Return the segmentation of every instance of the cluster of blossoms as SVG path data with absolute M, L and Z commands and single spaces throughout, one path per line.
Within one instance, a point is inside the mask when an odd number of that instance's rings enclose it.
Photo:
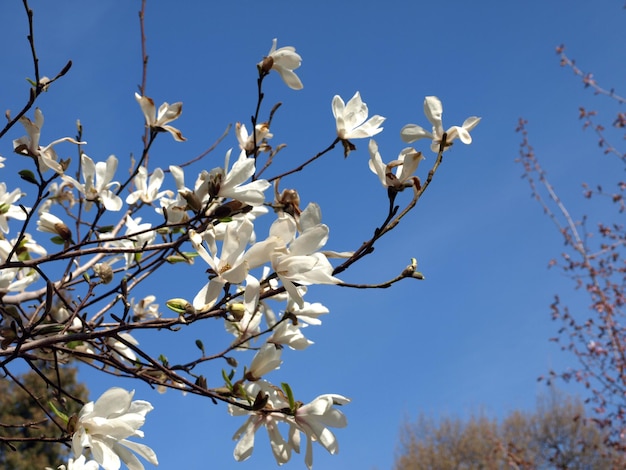
M 323 394 L 307 404 L 296 400 L 287 384 L 279 388 L 265 378 L 280 366 L 283 348 L 302 350 L 313 344 L 303 333 L 307 327 L 321 324 L 320 316 L 329 312 L 321 303 L 305 301 L 308 285 L 341 284 L 330 258 L 354 258 L 355 252 L 324 251 L 331 230 L 322 221 L 321 208 L 314 202 L 301 209 L 298 192 L 290 188 L 280 195 L 275 181 L 275 201 L 265 199 L 271 182 L 257 177 L 259 154 L 273 152 L 269 123 L 254 123 L 251 135 L 242 123 L 235 125 L 239 152 L 226 151 L 224 166 L 201 171 L 192 184 L 181 165 L 150 169 L 142 158 L 133 168 L 127 182 L 115 180 L 119 161 L 114 155 L 96 163 L 81 150 L 86 143 L 66 137 L 41 148 L 39 141 L 44 115 L 37 108 L 34 122 L 25 117 L 20 119 L 28 135 L 14 141 L 14 152 L 34 159 L 38 172 L 21 176 L 47 194 L 30 208 L 17 202 L 25 195 L 18 189 L 8 192 L 5 183 L 0 183 L 0 230 L 8 235 L 11 219 L 21 223 L 21 235 L 15 240 L 0 239 L 0 260 L 4 265 L 0 271 L 0 292 L 8 303 L 42 298 L 43 326 L 33 338 L 20 339 L 19 327 L 2 328 L 2 347 L 10 353 L 18 348 L 29 352 L 29 342 L 54 334 L 58 340 L 45 343 L 90 364 L 97 362 L 143 379 L 161 389 L 172 387 L 226 401 L 231 415 L 248 417 L 236 433 L 235 460 L 245 460 L 252 454 L 256 430 L 266 427 L 276 462 L 283 464 L 301 450 L 301 438 L 306 440 L 305 463 L 309 469 L 313 465 L 312 446 L 315 441 L 332 454 L 338 451 L 338 442 L 330 428 L 342 428 L 348 423 L 338 407 L 351 401 L 338 394 Z M 117 470 L 123 461 L 131 470 L 144 469 L 136 454 L 156 466 L 157 458 L 151 448 L 127 439 L 144 435 L 139 429 L 152 406 L 146 401 L 132 401 L 133 393 L 115 387 L 84 407 L 76 418 L 67 420 L 74 455 L 66 468 Z M 249 365 L 236 377 L 238 362 L 222 353 L 233 369 L 222 388 L 208 389 L 204 377 L 193 374 L 194 381 L 169 369 L 165 358 L 149 360 L 130 331 L 149 322 L 155 327 L 171 328 L 213 317 L 223 318 L 225 331 L 234 337 L 228 351 L 257 350 Z M 164 319 L 152 293 L 137 301 L 127 295 L 163 263 L 192 263 L 197 257 L 206 263 L 206 278 L 191 294 L 166 300 L 166 306 L 178 316 Z M 370 138 L 382 132 L 383 117 L 370 114 L 358 91 L 347 103 L 338 95 L 331 100 L 336 126 L 335 144 L 341 142 L 346 156 L 357 148 L 351 140 Z M 480 121 L 475 116 L 443 132 L 441 104 L 438 98 L 429 95 L 423 106 L 433 129 L 431 133 L 412 123 L 402 129 L 401 138 L 410 143 L 422 138 L 432 139 L 431 149 L 439 155 L 457 139 L 466 144 L 472 142 L 469 133 Z M 384 164 L 376 140 L 369 140 L 370 168 L 390 194 L 421 185 L 415 173 L 424 155 L 412 148 L 403 149 L 396 160 Z M 135 94 L 150 134 L 144 154 L 160 133 L 169 133 L 178 143 L 187 140 L 170 123 L 182 114 L 182 103 L 164 103 L 157 109 L 152 98 Z M 295 72 L 302 60 L 293 47 L 278 48 L 275 39 L 269 53 L 257 66 L 261 80 L 274 69 L 292 90 L 304 87 Z M 37 284 L 43 265 L 56 261 L 26 233 L 30 219 L 36 219 L 36 230 L 54 235 L 52 241 L 64 247 L 61 259 L 73 260 L 55 283 Z M 79 146 L 81 175 L 68 176 L 69 160 L 60 160 L 52 147 L 64 141 Z M 265 238 L 256 232 L 256 221 L 271 210 L 276 214 Z M 110 300 L 89 301 L 102 285 L 112 285 Z M 79 303 L 76 291 L 82 281 L 90 290 Z M 99 222 L 113 213 L 122 214 L 111 226 Z M 95 207 L 93 223 L 80 218 Z M 88 306 L 100 309 L 89 318 L 82 310 Z M 46 179 L 41 175 L 51 170 L 57 177 Z M 173 189 L 160 189 L 170 179 Z M 279 425 L 286 428 L 285 438 L 279 429 Z M 204 345 L 197 343 L 204 356 Z

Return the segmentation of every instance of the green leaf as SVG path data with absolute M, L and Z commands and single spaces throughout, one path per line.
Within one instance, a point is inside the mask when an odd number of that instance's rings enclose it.
M 50 239 L 52 243 L 59 245 L 63 245 L 65 244 L 65 240 L 62 237 L 58 236 L 54 236 Z
M 25 169 L 18 172 L 18 173 L 22 179 L 33 184 L 37 185 L 39 184 L 35 177 L 34 173 L 29 170 Z
M 205 351 L 204 346 L 202 341 L 196 338 L 195 343 L 198 348 L 202 352 L 203 356 L 205 355 Z
M 295 413 L 295 401 L 292 390 L 291 389 L 287 382 L 283 382 L 282 381 L 281 386 L 287 397 L 289 402 L 290 410 Z
M 69 417 L 64 413 L 57 409 L 53 402 L 49 400 L 48 404 L 49 406 L 55 414 L 67 424 L 69 420 Z
M 228 388 L 232 391 L 233 386 L 231 380 L 231 378 L 232 376 L 227 375 L 226 371 L 223 368 L 222 371 L 222 376 Z

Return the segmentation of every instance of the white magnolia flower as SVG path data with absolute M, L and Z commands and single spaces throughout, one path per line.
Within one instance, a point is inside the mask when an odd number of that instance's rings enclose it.
M 107 342 L 112 348 L 114 353 L 118 359 L 123 360 L 127 360 L 134 363 L 137 359 L 137 357 L 133 349 L 128 346 L 124 343 L 112 337 L 108 338 Z M 118 335 L 127 342 L 135 346 L 139 345 L 139 343 L 131 334 L 127 333 L 119 333 Z
M 307 438 L 307 446 L 305 458 L 305 463 L 308 469 L 311 469 L 313 464 L 312 445 L 314 441 L 318 442 L 331 454 L 336 454 L 339 450 L 337 440 L 334 434 L 330 431 L 329 427 L 342 428 L 347 426 L 347 421 L 343 413 L 333 406 L 336 405 L 343 405 L 349 403 L 351 399 L 335 394 L 326 394 L 318 397 L 308 404 L 299 407 L 296 411 L 293 427 L 298 430 L 303 432 Z M 293 439 L 292 445 L 297 452 L 299 449 L 299 434 L 292 429 L 290 433 Z
M 76 456 L 81 456 L 84 448 L 89 448 L 94 459 L 106 470 L 119 470 L 122 460 L 130 470 L 144 470 L 144 466 L 134 453 L 139 455 L 154 465 L 158 465 L 157 456 L 149 446 L 126 440 L 130 437 L 143 437 L 144 433 L 138 429 L 144 424 L 146 414 L 154 408 L 150 403 L 140 400 L 132 400 L 134 393 L 120 388 L 111 388 L 102 394 L 96 401 L 85 404 L 79 413 L 75 432 L 72 438 L 72 450 Z
M 269 127 L 267 123 L 263 123 L 255 125 L 255 133 L 249 135 L 245 124 L 237 122 L 235 127 L 237 139 L 241 150 L 246 151 L 248 154 L 253 151 L 255 142 L 261 151 L 267 151 L 270 149 L 269 145 L 263 143 L 264 139 L 267 140 L 271 139 L 274 135 L 269 132 Z
M 69 228 L 61 219 L 54 215 L 48 212 L 42 212 L 39 217 L 37 221 L 37 230 L 42 232 L 51 233 L 60 236 L 64 240 L 69 241 L 71 238 L 71 232 Z
M 0 293 L 13 292 L 22 292 L 30 285 L 39 280 L 40 276 L 38 271 L 28 268 L 2 268 L 0 271 Z M 35 253 L 45 257 L 46 252 L 44 248 L 29 240 L 29 234 L 24 234 L 25 238 L 21 240 L 20 245 L 22 249 L 26 249 L 30 253 Z M 6 262 L 16 243 L 17 239 L 9 241 L 5 239 L 0 239 L 0 262 Z M 11 261 L 16 261 L 19 259 L 30 259 L 25 252 L 20 253 L 14 252 Z
M 164 180 L 164 173 L 162 169 L 156 168 L 150 178 L 150 182 L 148 184 L 148 172 L 146 168 L 142 166 L 138 168 L 138 172 L 133 181 L 137 189 L 126 198 L 126 203 L 130 205 L 134 204 L 139 201 L 149 204 L 165 196 L 172 197 L 173 193 L 169 190 L 158 192 Z
M 274 330 L 271 336 L 267 340 L 268 343 L 284 345 L 296 350 L 304 350 L 314 342 L 306 338 L 301 331 L 301 327 L 304 327 L 308 325 L 294 325 L 291 321 L 287 320 L 279 324 Z
M 82 455 L 76 459 L 69 458 L 67 467 L 64 465 L 60 465 L 56 470 L 99 470 L 100 466 L 96 461 L 92 460 L 86 461 L 85 455 Z M 46 470 L 54 470 L 50 467 L 46 467 Z
M 225 325 L 226 331 L 234 335 L 236 338 L 234 342 L 238 345 L 236 349 L 240 350 L 244 350 L 249 348 L 248 342 L 244 342 L 244 340 L 259 333 L 262 314 L 259 309 L 260 281 L 253 276 L 247 274 L 243 302 L 229 305 L 230 316 L 225 319 Z
M 264 191 L 270 187 L 270 183 L 263 179 L 252 181 L 246 184 L 242 184 L 252 177 L 255 171 L 255 158 L 247 156 L 245 151 L 241 151 L 239 157 L 228 172 L 231 150 L 230 148 L 226 154 L 224 166 L 215 168 L 209 172 L 204 171 L 200 175 L 196 183 L 194 192 L 199 199 L 204 202 L 209 197 L 217 197 L 230 198 L 252 206 L 262 205 L 265 201 Z
M 300 223 L 302 231 L 296 238 L 297 223 L 291 215 L 284 213 L 280 215 L 270 228 L 270 234 L 267 239 L 252 246 L 247 252 L 245 257 L 251 269 L 270 261 L 273 268 L 288 294 L 298 305 L 303 306 L 304 302 L 301 291 L 294 283 L 303 285 L 320 284 L 335 284 L 342 281 L 332 275 L 333 268 L 325 255 L 317 251 L 324 246 L 328 238 L 329 230 L 328 226 L 320 223 L 312 223 L 319 215 L 319 210 L 309 210 L 312 219 L 308 221 L 309 215 L 305 215 L 304 225 L 301 214 Z
M 13 292 L 22 292 L 29 286 L 38 280 L 40 276 L 38 272 L 34 270 L 30 270 L 15 268 L 2 268 L 0 271 L 0 293 Z
M 156 232 L 148 229 L 152 228 L 150 223 L 141 223 L 141 217 L 133 218 L 132 216 L 128 215 L 125 222 L 126 228 L 125 234 L 126 238 L 122 240 L 118 240 L 110 242 L 111 245 L 123 248 L 130 248 L 141 249 L 153 242 L 156 236 Z M 125 268 L 128 269 L 141 258 L 141 252 L 129 252 L 124 254 L 125 264 Z
M 118 182 L 112 182 L 118 163 L 117 158 L 113 155 L 109 156 L 106 162 L 98 162 L 97 164 L 89 157 L 85 154 L 81 155 L 82 172 L 85 183 L 81 184 L 70 176 L 64 175 L 63 179 L 74 186 L 77 190 L 84 194 L 87 201 L 86 209 L 89 210 L 93 201 L 100 201 L 108 211 L 119 211 L 123 203 L 120 197 L 115 194 L 112 189 L 120 186 Z
M 424 101 L 424 111 L 427 118 L 432 125 L 432 132 L 428 132 L 423 128 L 414 124 L 409 124 L 403 127 L 401 131 L 401 137 L 406 143 L 411 143 L 423 138 L 427 138 L 432 139 L 431 150 L 438 154 L 440 145 L 444 132 L 442 121 L 442 116 L 443 110 L 441 101 L 435 96 L 427 96 Z M 481 118 L 473 116 L 466 119 L 461 126 L 451 126 L 445 133 L 447 134 L 446 143 L 446 148 L 452 145 L 452 141 L 458 138 L 465 144 L 469 144 L 473 141 L 469 133 L 480 121 Z
M 181 132 L 177 129 L 167 124 L 178 118 L 182 113 L 182 102 L 178 102 L 171 105 L 165 102 L 160 106 L 157 113 L 154 102 L 151 98 L 135 93 L 135 97 L 141 108 L 146 120 L 146 125 L 151 128 L 156 130 L 169 132 L 175 140 L 181 142 L 186 141 Z
M 3 168 L 5 166 L 3 162 L 7 159 L 6 158 L 1 156 L 0 157 L 0 168 Z
M 153 303 L 157 298 L 153 295 L 148 295 L 136 303 L 133 297 L 130 302 L 131 309 L 133 312 L 133 319 L 136 321 L 140 321 L 149 318 L 158 318 L 162 315 L 159 311 L 159 305 Z
M 228 224 L 226 234 L 222 243 L 221 257 L 217 257 L 217 246 L 214 232 L 211 228 L 201 235 L 190 229 L 190 241 L 200 256 L 209 266 L 216 275 L 198 292 L 193 301 L 193 306 L 198 310 L 202 310 L 212 305 L 217 298 L 222 288 L 226 283 L 239 284 L 245 280 L 249 270 L 249 266 L 243 256 L 253 230 L 253 225 L 248 219 L 242 219 L 238 221 L 233 221 Z M 207 242 L 208 250 L 203 246 L 203 241 Z
M 393 188 L 398 191 L 413 185 L 411 180 L 417 168 L 419 163 L 423 158 L 421 153 L 412 148 L 406 148 L 401 151 L 397 159 L 387 164 L 383 164 L 381 156 L 378 150 L 378 145 L 372 138 L 369 143 L 369 150 L 370 156 L 369 167 L 379 178 L 383 186 Z M 395 167 L 395 173 L 392 171 Z
M 28 135 L 20 138 L 13 141 L 14 151 L 19 154 L 33 157 L 37 159 L 38 166 L 40 171 L 44 172 L 51 169 L 57 173 L 62 174 L 64 170 L 58 161 L 58 157 L 53 147 L 57 144 L 65 141 L 77 144 L 86 144 L 86 142 L 79 142 L 69 137 L 65 137 L 54 141 L 43 148 L 39 146 L 41 130 L 44 122 L 43 114 L 39 108 L 35 109 L 35 123 L 25 116 L 21 117 L 19 121 L 25 128 Z
M 20 220 L 26 220 L 27 213 L 21 207 L 12 205 L 24 195 L 19 188 L 15 189 L 11 193 L 7 193 L 5 182 L 0 182 L 0 230 L 5 233 L 9 233 L 8 218 Z M 25 208 L 27 212 L 31 208 Z
M 290 299 L 287 306 L 286 311 L 296 316 L 299 322 L 301 321 L 310 325 L 319 325 L 323 322 L 317 317 L 329 313 L 329 309 L 320 303 L 314 303 L 304 302 L 302 308 Z
M 285 83 L 291 88 L 295 90 L 299 90 L 303 88 L 303 84 L 297 75 L 292 71 L 300 67 L 302 59 L 300 55 L 295 52 L 295 48 L 291 46 L 282 47 L 276 50 L 277 42 L 276 37 L 273 41 L 272 46 L 267 56 L 263 61 L 258 64 L 259 68 L 267 74 L 272 68 L 277 71 Z
M 360 93 L 356 92 L 346 105 L 339 95 L 334 96 L 332 103 L 332 108 L 333 114 L 336 120 L 337 134 L 340 139 L 345 140 L 370 137 L 380 133 L 383 129 L 380 125 L 384 122 L 385 118 L 378 115 L 373 115 L 368 121 L 368 109 L 366 104 L 361 100 Z
M 279 368 L 282 363 L 281 357 L 282 349 L 278 348 L 274 344 L 266 343 L 261 348 L 254 357 L 247 372 L 246 377 L 249 381 L 254 381 L 258 380 L 268 373 Z
M 280 434 L 277 424 L 285 419 L 283 414 L 269 412 L 265 409 L 259 412 L 251 412 L 233 405 L 228 405 L 229 413 L 234 416 L 249 416 L 247 420 L 234 434 L 233 440 L 239 440 L 234 450 L 234 458 L 238 461 L 244 461 L 251 456 L 254 448 L 255 434 L 258 429 L 264 426 L 267 430 L 273 454 L 278 465 L 288 462 L 291 456 L 292 447 Z M 244 388 L 248 396 L 254 398 L 260 393 L 264 394 L 267 399 L 267 408 L 275 410 L 288 408 L 289 404 L 281 392 L 266 381 L 261 380 L 246 385 Z

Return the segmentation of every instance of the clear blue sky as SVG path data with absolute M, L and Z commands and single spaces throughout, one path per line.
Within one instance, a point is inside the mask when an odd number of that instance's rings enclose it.
M 381 282 L 396 275 L 415 256 L 426 281 L 404 282 L 384 291 L 358 291 L 336 288 L 312 289 L 306 300 L 323 302 L 331 311 L 321 326 L 305 331 L 316 344 L 303 352 L 287 352 L 282 368 L 267 377 L 275 383 L 288 380 L 298 399 L 308 401 L 323 393 L 340 393 L 354 400 L 345 409 L 349 428 L 337 431 L 341 452 L 334 457 L 315 446 L 315 469 L 387 469 L 392 465 L 400 424 L 417 413 L 466 415 L 479 409 L 498 417 L 514 409 L 531 409 L 542 386 L 535 380 L 552 367 L 563 368 L 573 360 L 547 341 L 560 326 L 551 322 L 549 307 L 555 293 L 571 291 L 569 280 L 545 267 L 563 249 L 561 240 L 532 198 L 515 160 L 521 138 L 514 131 L 519 116 L 529 119 L 530 137 L 553 182 L 572 206 L 584 211 L 579 185 L 623 169 L 601 157 L 593 134 L 581 132 L 577 114 L 579 104 L 602 110 L 606 101 L 594 97 L 569 70 L 560 68 L 554 47 L 563 42 L 581 67 L 594 71 L 596 79 L 618 87 L 626 71 L 624 13 L 621 1 L 532 1 L 361 2 L 279 2 L 149 2 L 146 21 L 149 62 L 147 93 L 158 103 L 184 101 L 183 116 L 175 123 L 189 140 L 182 145 L 161 137 L 151 152 L 151 164 L 163 167 L 193 158 L 219 137 L 229 122 L 248 121 L 255 108 L 256 64 L 268 51 L 273 38 L 296 47 L 304 61 L 298 72 L 305 86 L 302 91 L 289 90 L 275 74 L 267 79 L 266 104 L 284 102 L 273 123 L 274 142 L 289 144 L 279 158 L 292 167 L 327 146 L 336 137 L 330 103 L 336 93 L 347 99 L 359 90 L 371 113 L 386 116 L 385 131 L 376 138 L 386 162 L 404 147 L 398 132 L 405 123 L 427 124 L 421 106 L 425 95 L 438 95 L 444 104 L 444 126 L 459 125 L 470 115 L 482 116 L 471 146 L 455 145 L 416 211 L 380 244 L 374 253 L 342 277 L 349 282 Z M 115 153 L 121 161 L 140 153 L 144 119 L 133 96 L 141 77 L 138 18 L 139 2 L 32 1 L 42 74 L 51 76 L 70 59 L 75 63 L 69 74 L 38 102 L 46 117 L 42 142 L 74 134 L 77 117 L 85 127 L 86 152 L 97 161 Z M 140 383 L 98 378 L 84 371 L 94 398 L 111 385 L 137 389 L 136 397 L 151 401 L 156 408 L 148 417 L 144 442 L 156 450 L 163 469 L 254 469 L 275 467 L 264 432 L 258 434 L 253 458 L 241 464 L 233 461 L 231 436 L 243 421 L 227 415 L 225 407 L 172 391 L 160 396 Z M 386 194 L 368 167 L 367 141 L 362 139 L 346 161 L 338 150 L 316 163 L 309 175 L 291 180 L 305 202 L 318 201 L 332 233 L 327 249 L 355 250 L 385 216 Z M 0 108 L 18 110 L 27 98 L 26 76 L 32 76 L 22 4 L 16 0 L 0 4 L 0 26 L 5 42 L 0 52 Z M 194 352 L 196 338 L 203 339 L 209 351 L 231 341 L 217 321 L 159 342 L 137 335 L 148 350 L 181 360 Z M 192 297 L 205 282 L 197 269 L 196 277 L 164 276 L 149 284 L 161 304 L 169 297 Z M 221 165 L 226 150 L 237 145 L 233 133 L 197 170 Z M 0 145 L 0 154 L 13 160 L 11 140 L 24 134 L 18 126 Z M 9 164 L 1 172 L 10 187 L 27 187 L 13 173 L 19 167 Z M 303 458 L 295 455 L 286 468 L 304 468 Z M 423 144 L 428 160 L 422 163 L 422 178 L 434 158 Z M 219 385 L 218 374 L 208 377 L 209 385 Z

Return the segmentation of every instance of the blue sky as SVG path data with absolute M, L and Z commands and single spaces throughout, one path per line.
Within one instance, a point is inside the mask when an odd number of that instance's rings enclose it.
M 548 341 L 560 326 L 551 322 L 549 307 L 555 293 L 569 293 L 572 285 L 557 271 L 547 271 L 548 261 L 563 250 L 562 240 L 531 197 L 516 160 L 520 138 L 514 131 L 519 116 L 529 120 L 530 139 L 561 196 L 579 213 L 586 212 L 580 189 L 581 181 L 595 182 L 624 169 L 599 153 L 594 135 L 580 130 L 578 105 L 597 109 L 610 120 L 610 101 L 593 96 L 568 69 L 560 68 L 554 46 L 563 43 L 581 67 L 593 71 L 598 82 L 617 86 L 626 69 L 622 4 L 615 1 L 533 1 L 359 2 L 309 2 L 180 2 L 149 2 L 146 21 L 149 62 L 147 92 L 157 103 L 183 101 L 183 116 L 175 123 L 189 140 L 182 145 L 161 137 L 151 152 L 151 164 L 163 167 L 193 158 L 220 136 L 229 122 L 249 122 L 256 100 L 256 64 L 268 51 L 275 36 L 281 45 L 294 45 L 304 60 L 298 72 L 305 88 L 298 92 L 288 89 L 275 73 L 266 80 L 266 107 L 280 100 L 283 104 L 273 123 L 274 143 L 287 142 L 275 171 L 299 164 L 332 142 L 336 134 L 330 104 L 335 93 L 347 100 L 358 90 L 372 113 L 386 116 L 385 131 L 376 137 L 385 161 L 392 160 L 403 147 L 398 130 L 407 123 L 428 124 L 421 109 L 424 95 L 437 95 L 444 104 L 444 126 L 459 125 L 470 115 L 482 116 L 471 147 L 457 143 L 446 156 L 434 182 L 411 216 L 378 245 L 375 252 L 341 277 L 349 282 L 381 282 L 396 275 L 415 256 L 427 280 L 401 283 L 388 290 L 362 291 L 327 287 L 312 289 L 306 300 L 323 302 L 331 311 L 322 326 L 306 330 L 315 345 L 303 352 L 287 352 L 284 365 L 267 379 L 289 382 L 297 397 L 306 402 L 323 393 L 340 393 L 354 400 L 344 409 L 350 426 L 337 432 L 341 452 L 334 457 L 315 447 L 315 469 L 390 468 L 402 420 L 420 413 L 465 415 L 482 410 L 497 417 L 515 409 L 531 409 L 542 386 L 535 380 L 550 369 L 567 367 L 573 360 Z M 97 161 L 113 153 L 122 161 L 140 153 L 143 118 L 133 96 L 141 77 L 138 18 L 139 2 L 33 2 L 41 71 L 52 77 L 70 58 L 75 65 L 38 103 L 46 117 L 42 142 L 74 134 L 77 117 L 85 127 L 86 152 Z M 136 396 L 155 404 L 145 427 L 145 443 L 156 449 L 162 468 L 272 468 L 274 464 L 265 435 L 260 432 L 253 457 L 243 464 L 233 461 L 231 436 L 242 422 L 227 415 L 225 407 L 172 391 L 160 396 L 139 383 L 100 377 L 84 371 L 94 398 L 112 384 L 137 389 Z M 362 139 L 346 161 L 339 149 L 317 162 L 306 176 L 296 176 L 290 184 L 299 189 L 303 202 L 318 201 L 331 231 L 328 249 L 355 250 L 385 216 L 386 194 L 368 167 L 367 141 Z M 0 53 L 0 107 L 19 110 L 27 97 L 26 75 L 32 77 L 25 16 L 20 1 L 0 4 L 0 27 L 6 42 Z M 194 338 L 225 346 L 230 340 L 217 322 L 158 341 L 137 335 L 148 350 L 181 359 L 194 352 Z M 158 291 L 161 305 L 169 297 L 192 297 L 206 281 L 177 275 L 155 279 L 149 287 Z M 196 170 L 222 165 L 225 150 L 237 145 L 233 133 Z M 24 134 L 17 126 L 0 145 L 0 153 L 13 161 L 11 140 Z M 10 161 L 2 173 L 10 187 L 25 186 L 12 172 L 20 168 Z M 423 179 L 434 158 L 425 144 L 416 143 L 428 157 L 418 172 Z M 304 468 L 302 457 L 295 456 L 286 468 Z M 218 385 L 217 375 L 208 377 L 209 385 Z

